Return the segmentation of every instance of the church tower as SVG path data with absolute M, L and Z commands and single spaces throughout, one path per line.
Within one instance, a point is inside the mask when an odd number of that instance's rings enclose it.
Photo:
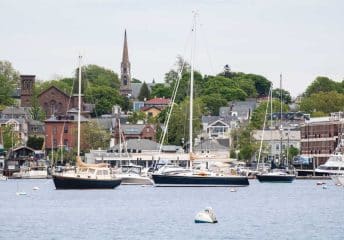
M 35 82 L 35 75 L 20 75 L 21 83 L 21 107 L 31 107 L 31 100 L 33 93 Z
M 131 68 L 129 60 L 128 49 L 127 39 L 126 30 L 125 31 L 124 40 L 124 44 L 122 57 L 121 68 L 121 81 L 120 92 L 123 96 L 127 96 L 130 97 L 132 93 L 131 84 Z

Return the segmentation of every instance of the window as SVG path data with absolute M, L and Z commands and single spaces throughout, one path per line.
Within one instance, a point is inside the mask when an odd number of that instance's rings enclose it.
M 57 133 L 57 129 L 58 128 L 54 127 L 52 129 L 53 134 L 56 135 Z
M 64 133 L 68 133 L 68 125 L 64 125 Z
M 67 147 L 68 147 L 68 139 L 64 139 L 64 146 Z
M 53 146 L 57 146 L 57 139 L 53 139 Z
M 276 144 L 276 150 L 279 150 L 280 147 L 279 144 Z

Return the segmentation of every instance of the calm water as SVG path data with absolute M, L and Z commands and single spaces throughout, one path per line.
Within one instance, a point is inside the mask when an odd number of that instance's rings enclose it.
M 5 182 L 0 182 L 0 239 L 294 239 L 344 239 L 344 187 L 334 186 L 331 181 L 327 181 L 327 189 L 316 185 L 316 181 L 298 180 L 291 184 L 270 184 L 251 181 L 249 187 L 239 188 L 237 192 L 230 192 L 228 188 L 163 188 L 132 186 L 120 186 L 113 190 L 55 190 L 52 180 L 9 180 Z M 194 217 L 197 212 L 208 206 L 212 206 L 219 220 L 219 224 L 194 224 Z M 27 196 L 17 196 L 15 193 L 18 186 L 20 190 L 27 192 Z M 41 189 L 37 191 L 31 190 L 35 185 Z

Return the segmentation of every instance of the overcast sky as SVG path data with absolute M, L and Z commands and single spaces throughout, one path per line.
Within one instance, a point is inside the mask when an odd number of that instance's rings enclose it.
M 183 55 L 189 60 L 190 30 L 192 23 L 192 11 L 197 9 L 199 24 L 195 68 L 203 74 L 215 74 L 221 72 L 225 64 L 229 64 L 232 70 L 263 75 L 273 82 L 276 87 L 279 83 L 279 73 L 283 74 L 283 86 L 295 96 L 300 93 L 319 75 L 327 76 L 334 80 L 341 81 L 344 76 L 343 56 L 344 50 L 344 1 L 338 0 L 168 0 L 144 0 L 140 1 L 128 0 L 49 0 L 0 0 L 0 7 L 0 60 L 9 60 L 21 74 L 36 74 L 38 79 L 48 80 L 61 76 L 67 77 L 72 75 L 74 69 L 77 65 L 77 57 L 80 51 L 84 57 L 84 64 L 96 64 L 119 72 L 123 43 L 124 29 L 127 29 L 130 61 L 132 68 L 132 76 L 150 83 L 153 78 L 158 82 L 162 82 L 165 74 L 173 67 L 177 55 Z

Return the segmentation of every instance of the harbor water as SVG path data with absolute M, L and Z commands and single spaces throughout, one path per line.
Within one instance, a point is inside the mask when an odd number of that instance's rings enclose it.
M 343 239 L 344 233 L 344 187 L 335 186 L 331 181 L 324 181 L 327 185 L 317 185 L 315 180 L 297 180 L 292 183 L 260 183 L 255 180 L 250 180 L 250 186 L 239 188 L 232 192 L 230 188 L 161 188 L 149 186 L 120 186 L 113 190 L 55 190 L 53 182 L 49 180 L 10 180 L 0 182 L 0 239 L 144 239 L 294 239 Z M 194 224 L 195 215 L 206 207 L 212 207 L 218 220 L 218 224 Z M 27 195 L 16 196 L 16 190 L 25 191 Z M 32 189 L 39 186 L 39 190 Z

